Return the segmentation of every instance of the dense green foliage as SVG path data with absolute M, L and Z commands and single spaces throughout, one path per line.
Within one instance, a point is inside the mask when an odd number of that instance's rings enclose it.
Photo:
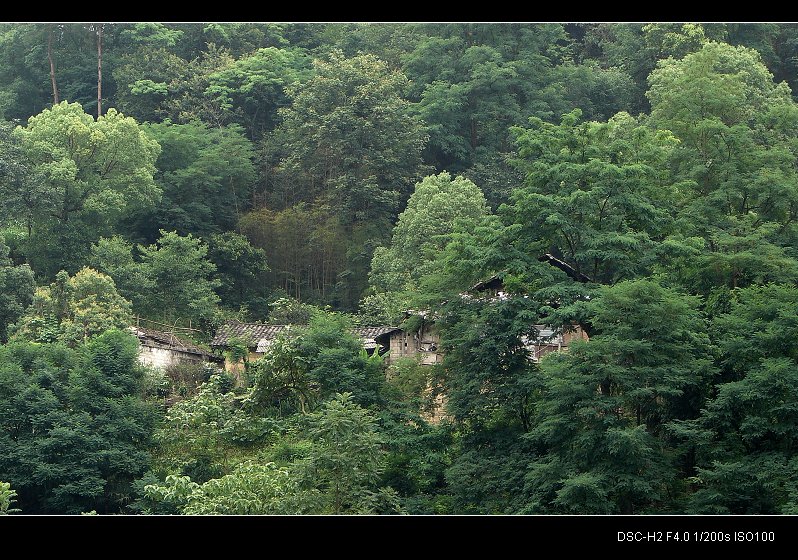
M 58 344 L 12 343 L 0 349 L 0 419 L 3 453 L 0 459 L 0 469 L 10 481 L 18 494 L 17 505 L 24 513 L 79 513 L 94 510 L 107 513 L 118 511 L 130 498 L 132 481 L 143 474 L 149 463 L 148 448 L 155 418 L 153 405 L 141 401 L 137 393 L 142 373 L 136 361 L 137 343 L 131 336 L 119 331 L 110 330 L 73 350 Z
M 315 514 L 384 513 L 798 513 L 798 355 L 792 342 L 798 322 L 798 30 L 778 24 L 275 24 L 45 23 L 0 25 L 0 513 Z M 225 355 L 245 363 L 234 375 L 186 363 L 162 370 L 139 367 L 135 340 L 125 330 L 140 320 L 185 328 L 197 344 L 207 344 L 222 322 L 233 319 L 287 326 L 258 359 L 249 355 L 250 340 L 234 338 Z M 400 325 L 413 341 L 432 322 L 444 359 L 434 366 L 367 353 L 354 327 Z M 542 326 L 588 333 L 589 337 L 540 360 L 530 350 Z

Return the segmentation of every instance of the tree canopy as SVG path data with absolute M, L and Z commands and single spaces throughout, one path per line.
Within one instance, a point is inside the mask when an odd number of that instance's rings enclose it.
M 795 339 L 798 263 L 798 27 L 775 23 L 47 23 L 0 25 L 0 514 L 732 514 L 798 514 Z M 222 327 L 247 322 L 240 332 L 265 333 L 210 346 Z M 146 354 L 138 344 L 157 328 L 169 340 Z M 154 354 L 180 357 L 168 366 L 141 366 Z

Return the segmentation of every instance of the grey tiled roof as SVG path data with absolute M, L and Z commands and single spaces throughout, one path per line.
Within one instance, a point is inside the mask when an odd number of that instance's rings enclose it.
M 251 346 L 256 346 L 261 339 L 271 340 L 281 331 L 287 328 L 287 325 L 268 325 L 256 323 L 242 323 L 235 321 L 231 321 L 220 327 L 211 343 L 211 347 L 227 346 L 232 338 L 240 338 L 249 341 Z
M 381 336 L 400 329 L 396 327 L 384 326 L 369 326 L 365 327 L 359 327 L 352 329 L 352 333 L 364 340 L 373 340 Z
M 241 338 L 249 341 L 250 347 L 263 347 L 262 341 L 272 341 L 279 332 L 292 327 L 288 325 L 268 325 L 257 323 L 242 323 L 235 321 L 231 321 L 222 326 L 217 332 L 211 343 L 211 347 L 223 347 L 228 345 L 231 338 Z M 367 348 L 373 348 L 376 344 L 376 338 L 400 329 L 396 327 L 384 326 L 353 327 L 352 334 L 359 337 Z
M 177 351 L 205 356 L 211 356 L 207 351 L 189 342 L 170 333 L 142 327 L 131 327 L 131 330 L 143 345 L 148 345 L 148 343 L 154 343 L 165 346 Z

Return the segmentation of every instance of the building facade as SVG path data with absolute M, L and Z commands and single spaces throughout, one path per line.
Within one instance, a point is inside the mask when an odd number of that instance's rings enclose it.
M 220 359 L 199 347 L 170 333 L 141 327 L 131 327 L 131 332 L 138 338 L 140 346 L 139 360 L 143 365 L 163 369 L 173 365 L 188 363 L 192 364 L 211 363 L 219 363 Z

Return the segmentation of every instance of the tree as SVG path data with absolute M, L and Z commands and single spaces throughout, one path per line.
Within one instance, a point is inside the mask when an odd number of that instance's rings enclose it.
M 96 34 L 97 56 L 97 73 L 98 77 L 97 82 L 97 117 L 99 118 L 102 114 L 102 52 L 103 40 L 104 24 L 100 23 L 93 26 Z
M 55 70 L 55 64 L 53 56 L 53 48 L 52 50 L 54 29 L 51 27 L 48 34 L 48 46 L 47 48 L 48 60 L 50 68 L 50 75 L 53 93 L 53 105 L 59 104 L 59 95 L 57 85 Z
M 451 175 L 445 172 L 435 176 L 429 176 L 417 184 L 404 212 L 400 214 L 393 232 L 390 247 L 375 249 L 370 276 L 370 283 L 376 292 L 403 292 L 417 290 L 421 278 L 434 272 L 440 265 L 441 252 L 457 231 L 472 232 L 488 213 L 486 202 L 481 190 L 469 180 L 459 176 L 452 180 Z
M 252 316 L 263 316 L 266 309 L 265 300 L 267 293 L 267 277 L 269 270 L 265 251 L 252 246 L 245 236 L 230 232 L 210 236 L 208 259 L 216 265 L 217 271 L 214 277 L 220 283 L 217 291 L 223 304 L 235 310 L 245 305 Z
M 241 411 L 234 406 L 234 394 L 230 392 L 231 384 L 223 375 L 212 375 L 199 389 L 196 395 L 178 402 L 168 410 L 163 423 L 153 437 L 158 445 L 158 454 L 155 459 L 156 470 L 164 469 L 171 473 L 178 473 L 182 476 L 190 476 L 197 484 L 228 474 L 229 461 L 236 443 L 231 437 L 232 428 L 243 424 Z M 269 433 L 272 426 L 266 419 L 247 418 L 252 432 Z
M 527 473 L 527 511 L 571 513 L 629 513 L 667 510 L 675 496 L 682 492 L 677 463 L 673 460 L 675 443 L 668 435 L 666 424 L 672 420 L 695 418 L 707 393 L 706 384 L 712 371 L 710 347 L 704 322 L 697 310 L 698 299 L 661 286 L 650 280 L 635 280 L 604 287 L 588 305 L 596 332 L 589 342 L 571 344 L 568 352 L 544 358 L 541 365 L 542 394 L 536 401 L 534 427 L 528 435 L 537 452 Z
M 46 194 L 47 188 L 42 182 L 34 180 L 18 135 L 14 134 L 14 128 L 12 124 L 2 122 L 0 126 L 0 194 L 5 202 L 0 210 L 0 223 L 24 225 L 29 238 L 32 232 L 33 221 L 40 203 L 40 198 Z
M 389 506 L 392 499 L 391 489 L 375 490 L 384 467 L 385 453 L 381 446 L 382 442 L 374 415 L 353 402 L 349 393 L 343 393 L 328 401 L 321 410 L 311 415 L 310 439 L 315 443 L 309 458 L 316 487 L 320 487 L 327 502 L 326 511 L 333 514 L 352 513 L 372 513 L 387 501 Z
M 476 150 L 487 145 L 497 147 L 507 144 L 507 130 L 511 124 L 522 119 L 516 87 L 519 81 L 518 71 L 514 64 L 505 60 L 497 49 L 486 45 L 459 46 L 460 40 L 455 38 L 433 38 L 421 44 L 413 55 L 420 58 L 434 55 L 421 49 L 429 49 L 438 56 L 431 61 L 435 70 L 449 75 L 448 80 L 438 79 L 426 83 L 418 108 L 421 118 L 430 124 L 430 149 L 441 166 L 462 170 L 464 163 L 472 162 Z M 459 57 L 453 53 L 444 59 L 436 51 L 447 51 L 465 48 Z M 410 59 L 410 64 L 419 64 L 418 59 Z
M 294 83 L 307 80 L 311 76 L 310 60 L 306 53 L 298 49 L 281 49 L 270 47 L 261 49 L 210 75 L 206 95 L 217 102 L 226 116 L 227 122 L 237 122 L 246 128 L 248 137 L 253 140 L 257 140 L 266 132 L 274 128 L 277 123 L 278 109 L 287 106 L 286 88 Z
M 679 423 L 673 429 L 683 438 L 685 458 L 694 457 L 695 476 L 688 479 L 694 492 L 690 498 L 688 511 L 699 513 L 730 514 L 793 514 L 798 507 L 798 488 L 793 477 L 797 463 L 795 445 L 798 429 L 796 378 L 796 354 L 791 344 L 784 343 L 794 335 L 798 292 L 793 285 L 771 285 L 738 289 L 731 292 L 727 312 L 717 315 L 712 328 L 720 350 L 721 376 L 714 395 L 705 405 L 699 418 Z
M 523 437 L 533 426 L 534 405 L 540 383 L 537 377 L 537 367 L 530 360 L 527 344 L 538 336 L 534 325 L 540 323 L 539 304 L 532 298 L 515 295 L 502 299 L 452 296 L 440 309 L 441 320 L 437 321 L 444 353 L 444 361 L 440 371 L 433 375 L 433 389 L 446 395 L 446 414 L 452 425 L 454 439 L 448 467 L 445 471 L 447 490 L 452 496 L 454 512 L 479 514 L 498 513 L 516 513 L 523 508 L 525 497 L 523 492 L 525 466 L 530 458 L 530 445 Z
M 26 263 L 15 267 L 8 257 L 9 249 L 0 239 L 0 343 L 7 341 L 7 328 L 19 318 L 32 301 L 36 286 L 31 268 Z
M 338 217 L 331 215 L 330 209 L 324 206 L 313 208 L 304 202 L 294 206 L 278 212 L 265 208 L 247 213 L 239 223 L 239 228 L 254 247 L 264 250 L 272 273 L 269 283 L 297 300 L 331 302 L 340 306 L 346 301 L 342 293 L 348 286 L 353 293 L 358 291 L 358 286 L 350 286 L 339 277 L 346 272 L 348 243 L 362 240 L 363 234 L 356 239 L 347 239 L 346 229 Z M 360 249 L 367 252 L 370 245 Z
M 650 77 L 651 123 L 672 130 L 680 142 L 673 154 L 680 186 L 677 201 L 680 216 L 673 242 L 679 245 L 697 246 L 691 239 L 704 245 L 697 251 L 685 251 L 686 258 L 673 267 L 686 282 L 689 289 L 707 293 L 713 284 L 721 282 L 732 288 L 765 281 L 789 282 L 798 272 L 791 260 L 791 245 L 796 237 L 795 219 L 798 200 L 798 176 L 795 170 L 796 146 L 792 138 L 798 126 L 798 107 L 792 100 L 786 83 L 776 84 L 756 51 L 709 41 L 698 51 L 678 60 L 663 60 Z
M 0 54 L 2 61 L 0 68 L 3 86 L 0 95 L 0 104 L 4 118 L 22 120 L 41 111 L 55 101 L 54 95 L 57 91 L 57 85 L 54 91 L 55 65 L 57 61 L 59 67 L 66 63 L 76 63 L 74 56 L 68 62 L 60 58 L 63 53 L 61 48 L 71 34 L 71 26 L 55 26 L 51 24 L 6 25 L 1 33 L 3 48 Z
M 0 462 L 0 473 L 3 478 L 14 481 L 20 507 L 27 513 L 75 514 L 92 510 L 108 513 L 119 513 L 132 495 L 131 482 L 143 474 L 149 464 L 150 439 L 156 418 L 155 409 L 138 398 L 137 391 L 142 372 L 137 362 L 138 342 L 130 334 L 112 329 L 73 350 L 58 344 L 15 343 L 0 348 L 0 443 L 4 450 Z
M 581 112 L 576 110 L 563 116 L 561 125 L 553 125 L 536 118 L 530 120 L 531 128 L 513 128 L 520 152 L 516 164 L 526 175 L 525 186 L 514 191 L 511 203 L 500 210 L 506 224 L 509 244 L 519 246 L 519 252 L 531 261 L 546 253 L 552 253 L 595 282 L 609 283 L 638 275 L 651 266 L 650 260 L 657 252 L 657 242 L 668 232 L 671 221 L 667 209 L 675 193 L 665 166 L 676 142 L 669 132 L 651 130 L 626 113 L 620 113 L 605 123 L 580 123 Z
M 117 220 L 134 208 L 153 205 L 160 198 L 160 191 L 153 180 L 154 164 L 159 152 L 158 144 L 146 136 L 133 119 L 111 110 L 96 120 L 85 113 L 79 104 L 63 102 L 29 119 L 28 127 L 17 129 L 23 152 L 28 160 L 35 181 L 41 182 L 45 187 L 33 213 L 33 227 L 28 249 L 28 255 L 35 269 L 46 277 L 52 277 L 60 269 L 77 270 L 86 258 L 91 240 L 112 229 Z
M 91 247 L 91 265 L 100 272 L 112 278 L 120 295 L 132 303 L 133 311 L 141 311 L 145 309 L 152 290 L 156 288 L 153 277 L 145 264 L 135 260 L 133 255 L 134 246 L 118 235 L 110 238 L 101 238 Z
M 275 176 L 273 189 L 281 207 L 289 206 L 301 201 L 319 198 L 331 207 L 346 225 L 364 221 L 384 223 L 403 197 L 408 196 L 410 188 L 421 169 L 421 154 L 426 138 L 422 124 L 411 115 L 409 103 L 401 97 L 408 80 L 405 76 L 388 68 L 386 64 L 372 55 L 360 55 L 347 60 L 340 52 L 333 52 L 328 61 L 316 61 L 314 76 L 305 82 L 295 83 L 287 89 L 291 105 L 280 111 L 282 122 L 275 132 L 274 143 L 282 157 L 274 170 Z
M 10 483 L 0 482 L 0 515 L 5 515 L 20 511 L 20 510 L 11 508 L 11 505 L 16 501 L 15 498 L 17 494 L 11 487 Z
M 348 332 L 351 325 L 344 317 L 322 312 L 312 316 L 307 327 L 296 325 L 280 335 L 269 347 L 264 357 L 250 365 L 250 375 L 253 381 L 253 403 L 257 410 L 277 411 L 280 415 L 297 412 L 307 413 L 317 408 L 319 404 L 337 393 L 347 392 L 353 402 L 363 406 L 371 406 L 381 401 L 381 391 L 384 380 L 383 361 L 377 352 L 368 357 L 360 340 Z
M 157 122 L 169 116 L 176 118 L 180 113 L 171 110 L 170 103 L 186 89 L 185 82 L 192 78 L 197 80 L 196 73 L 190 77 L 189 70 L 193 64 L 169 50 L 169 39 L 151 42 L 148 40 L 132 52 L 121 56 L 117 65 L 112 74 L 118 85 L 116 100 L 117 107 L 126 114 L 132 115 L 142 122 Z M 144 40 L 135 38 L 136 45 Z
M 312 493 L 305 492 L 299 487 L 298 478 L 287 469 L 278 467 L 273 463 L 259 464 L 247 462 L 236 466 L 231 473 L 220 478 L 210 480 L 200 485 L 190 481 L 189 477 L 168 476 L 164 485 L 150 485 L 145 487 L 148 498 L 157 502 L 176 503 L 183 514 L 188 515 L 294 515 L 314 513 L 318 512 Z
M 239 126 L 211 127 L 197 121 L 185 124 L 166 123 L 145 125 L 144 130 L 162 146 L 154 179 L 164 193 L 161 202 L 155 207 L 143 208 L 131 214 L 125 224 L 138 241 L 154 242 L 160 229 L 174 230 L 182 235 L 191 234 L 207 237 L 213 234 L 233 229 L 250 202 L 250 196 L 256 176 L 254 164 L 254 149 Z
M 55 282 L 47 286 L 36 289 L 31 304 L 10 331 L 13 339 L 47 343 L 58 341 L 74 346 L 111 328 L 126 328 L 130 325 L 131 313 L 130 303 L 117 292 L 113 279 L 90 268 L 84 268 L 71 277 L 64 271 L 57 273 Z
M 152 317 L 173 321 L 177 319 L 192 319 L 196 321 L 211 321 L 220 297 L 213 291 L 221 283 L 211 278 L 217 267 L 207 259 L 208 247 L 199 239 L 191 235 L 181 236 L 174 232 L 161 231 L 161 236 L 156 244 L 139 247 L 141 262 L 147 275 L 151 279 L 153 287 L 145 299 L 144 309 Z
M 497 153 L 508 153 L 512 148 L 509 127 L 531 116 L 550 117 L 556 93 L 545 88 L 552 80 L 552 65 L 560 59 L 559 47 L 566 39 L 562 25 L 556 24 L 525 25 L 519 24 L 497 26 L 493 25 L 467 23 L 418 26 L 421 37 L 403 59 L 403 70 L 412 81 L 410 98 L 418 102 L 417 111 L 429 128 L 430 140 L 426 155 L 439 171 L 446 169 L 458 172 Z
M 134 246 L 120 237 L 102 238 L 92 248 L 94 263 L 118 282 L 120 291 L 133 302 L 135 311 L 155 319 L 171 321 L 179 320 L 210 321 L 214 315 L 220 298 L 214 290 L 222 284 L 215 276 L 216 266 L 207 258 L 208 248 L 201 239 L 161 230 L 161 235 L 156 244 Z

